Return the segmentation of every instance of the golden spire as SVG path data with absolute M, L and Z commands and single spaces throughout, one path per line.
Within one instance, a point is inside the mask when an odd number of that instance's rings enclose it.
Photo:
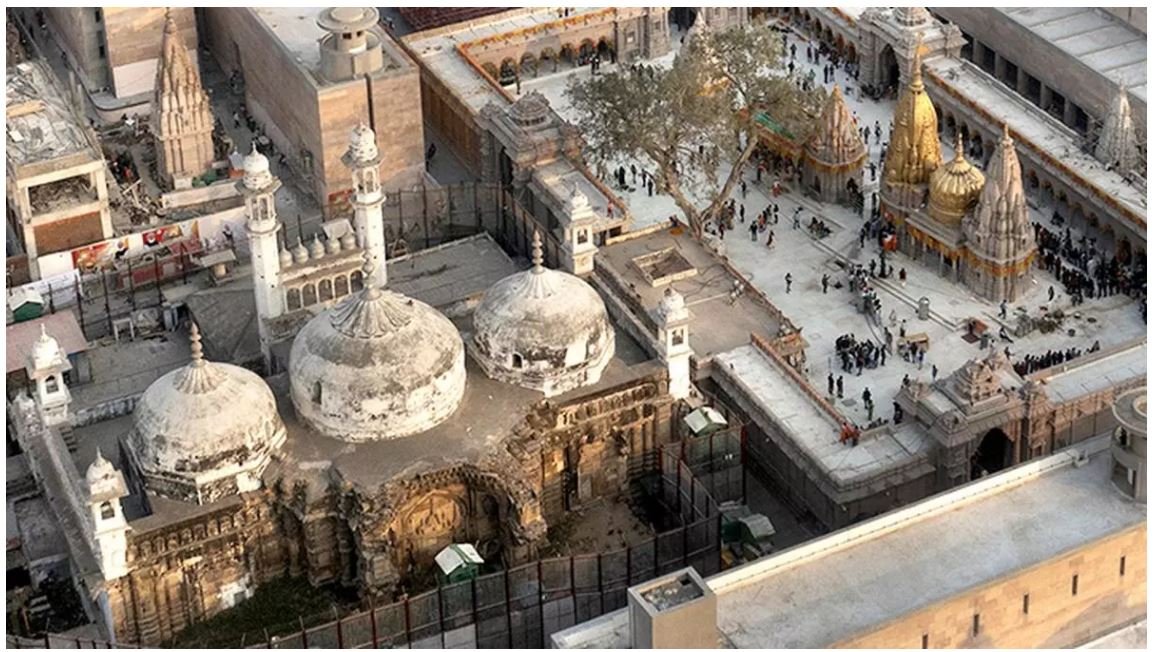
M 933 104 L 925 90 L 921 72 L 923 51 L 922 38 L 919 34 L 913 53 L 912 68 L 909 82 L 903 90 L 895 110 L 893 134 L 885 161 L 884 180 L 892 184 L 921 185 L 927 183 L 930 176 L 942 163 L 936 111 Z

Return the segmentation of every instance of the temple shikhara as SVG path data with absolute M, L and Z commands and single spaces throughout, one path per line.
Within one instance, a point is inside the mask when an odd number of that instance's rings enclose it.
M 789 648 L 1146 647 L 1147 274 L 1146 9 L 858 7 L 200 8 L 43 7 L 7 10 L 8 647 Z

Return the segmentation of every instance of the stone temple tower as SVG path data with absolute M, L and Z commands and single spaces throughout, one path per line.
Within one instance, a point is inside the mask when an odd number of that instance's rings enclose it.
M 966 249 L 964 281 L 974 292 L 994 302 L 1017 300 L 1029 286 L 1036 247 L 1034 232 L 1028 217 L 1020 165 L 1008 129 L 1004 125 L 1003 136 L 986 170 L 986 182 L 979 197 L 975 210 L 962 221 L 962 228 Z
M 1111 106 L 1111 110 L 1104 123 L 1095 151 L 1095 157 L 1107 166 L 1113 166 L 1116 171 L 1123 174 L 1129 171 L 1137 164 L 1138 154 L 1136 144 L 1136 138 L 1127 91 L 1124 85 L 1119 85 L 1118 91 Z
M 852 115 L 845 102 L 839 86 L 835 86 L 826 103 L 816 127 L 804 146 L 802 158 L 803 181 L 825 202 L 849 202 L 848 184 L 852 181 L 860 191 L 862 184 L 862 169 L 867 157 L 867 151 Z
M 214 125 L 208 98 L 170 11 L 166 18 L 160 58 L 158 63 L 156 88 L 153 106 L 153 130 L 156 143 L 158 172 L 169 186 L 175 188 L 190 188 L 193 178 L 202 175 L 210 169 L 215 158 L 212 136 Z
M 352 203 L 354 210 L 354 224 L 359 244 L 368 256 L 373 270 L 370 278 L 365 279 L 365 284 L 382 289 L 387 284 L 386 251 L 382 205 L 385 197 L 381 187 L 379 166 L 380 158 L 374 131 L 366 125 L 361 124 L 352 131 L 349 148 L 342 158 L 342 162 L 351 170 L 354 188 Z

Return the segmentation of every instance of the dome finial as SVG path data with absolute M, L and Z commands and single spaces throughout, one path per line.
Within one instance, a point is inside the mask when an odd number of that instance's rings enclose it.
M 963 145 L 963 139 L 960 130 L 955 132 L 955 160 L 964 160 Z
M 534 231 L 532 247 L 532 259 L 533 268 L 535 273 L 540 273 L 544 271 L 543 264 L 543 257 L 542 242 L 539 232 L 536 228 Z
M 190 329 L 191 353 L 192 363 L 194 366 L 201 367 L 205 364 L 203 356 L 203 348 L 201 342 L 201 336 L 196 322 L 192 322 Z
M 375 270 L 375 265 L 368 250 L 365 250 L 363 254 L 363 261 L 361 269 L 363 277 L 364 289 L 364 298 L 369 299 L 374 299 L 380 296 L 381 292 L 379 288 L 372 282 L 373 273 Z
M 1003 122 L 1002 139 L 1002 143 L 1008 143 L 1012 142 L 1011 136 L 1009 131 L 1008 122 Z

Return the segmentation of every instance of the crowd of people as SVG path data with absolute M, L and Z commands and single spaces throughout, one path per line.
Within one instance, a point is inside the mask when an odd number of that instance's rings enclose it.
M 840 335 L 835 342 L 835 349 L 840 361 L 842 370 L 847 373 L 855 373 L 860 376 L 864 369 L 870 369 L 885 365 L 887 354 L 885 347 L 877 344 L 871 340 L 858 341 L 853 333 Z
M 1143 320 L 1146 289 L 1145 259 L 1138 258 L 1128 267 L 1118 256 L 1106 257 L 1096 245 L 1096 239 L 1083 235 L 1076 240 L 1069 226 L 1060 234 L 1035 223 L 1035 237 L 1038 248 L 1039 264 L 1058 278 L 1071 298 L 1073 305 L 1080 305 L 1086 297 L 1101 298 L 1123 293 L 1141 301 L 1143 305 Z
M 1085 351 L 1075 347 L 1068 348 L 1064 350 L 1050 350 L 1040 354 L 1027 354 L 1013 364 L 1013 368 L 1021 377 L 1060 364 L 1071 361 L 1085 354 L 1095 353 L 1100 350 L 1100 341 L 1095 341 L 1093 345 Z

